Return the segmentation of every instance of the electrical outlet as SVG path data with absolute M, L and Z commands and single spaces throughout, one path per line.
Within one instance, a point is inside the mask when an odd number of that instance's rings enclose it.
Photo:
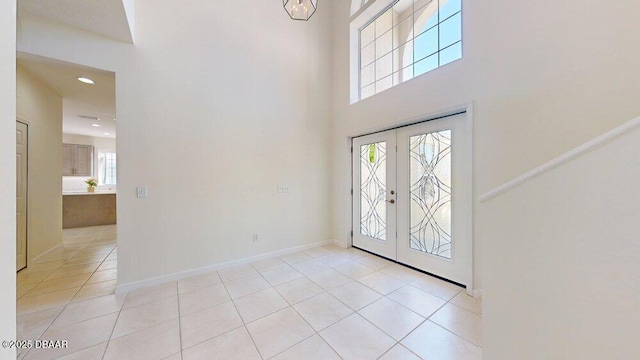
M 278 193 L 289 193 L 289 186 L 287 185 L 278 185 Z
M 137 198 L 147 198 L 148 194 L 147 191 L 147 187 L 145 186 L 140 186 L 142 187 L 137 187 Z
M 259 238 L 259 235 L 257 234 L 253 234 L 252 237 L 253 242 L 257 242 Z

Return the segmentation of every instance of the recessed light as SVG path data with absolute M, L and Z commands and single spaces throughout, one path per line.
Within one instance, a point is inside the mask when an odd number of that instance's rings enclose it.
M 94 127 L 101 127 L 101 125 L 99 124 L 95 124 L 95 123 L 91 125 Z
M 106 132 L 103 134 L 108 136 L 111 134 Z
M 89 78 L 83 77 L 78 77 L 77 80 L 79 80 L 81 82 L 88 84 L 95 84 L 95 81 Z

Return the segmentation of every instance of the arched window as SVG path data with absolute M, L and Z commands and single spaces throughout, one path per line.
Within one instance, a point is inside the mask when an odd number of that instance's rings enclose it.
M 351 11 L 351 15 L 353 15 L 357 12 L 366 4 L 372 0 L 352 0 Z
M 372 16 L 370 11 L 368 15 L 365 8 L 358 17 L 367 16 L 369 20 L 353 19 L 352 25 L 360 23 L 365 25 L 358 27 L 357 36 L 358 46 L 351 46 L 358 51 L 357 78 L 358 83 L 355 101 L 363 99 L 461 58 L 462 54 L 462 0 L 400 0 L 396 1 L 382 0 L 353 0 L 352 9 L 358 5 L 357 12 L 366 2 L 371 3 L 369 7 L 386 1 L 387 6 Z M 352 76 L 352 81 L 357 77 Z M 357 88 L 352 85 L 352 90 Z

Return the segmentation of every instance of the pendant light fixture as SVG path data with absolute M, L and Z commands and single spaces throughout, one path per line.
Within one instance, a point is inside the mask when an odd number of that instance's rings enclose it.
M 315 12 L 317 8 L 317 4 L 318 0 L 283 0 L 283 5 L 289 16 L 294 20 L 308 21 Z

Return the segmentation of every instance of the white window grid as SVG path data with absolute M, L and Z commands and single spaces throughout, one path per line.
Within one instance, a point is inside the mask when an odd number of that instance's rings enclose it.
M 363 99 L 378 93 L 398 84 L 438 68 L 462 57 L 462 0 L 451 0 L 454 4 L 454 11 L 442 12 L 441 7 L 445 5 L 447 0 L 433 0 L 429 1 L 421 0 L 413 0 L 409 12 L 405 11 L 404 16 L 395 17 L 393 13 L 398 1 L 392 3 L 361 28 L 359 32 L 358 60 L 358 99 Z M 420 49 L 416 48 L 416 40 L 431 32 L 435 32 L 438 46 L 432 51 L 420 55 Z M 442 44 L 441 27 L 453 25 L 458 34 L 454 41 Z M 428 18 L 423 28 L 416 28 L 416 15 L 422 11 L 426 11 L 428 7 L 435 7 L 433 16 Z M 408 22 L 412 28 L 406 38 L 396 39 L 393 35 L 403 22 Z M 395 64 L 399 61 L 397 52 L 404 51 L 406 46 L 411 46 L 411 58 L 408 63 L 404 58 L 402 64 Z M 378 67 L 382 59 L 391 57 L 391 71 L 379 74 Z M 376 28 L 380 19 L 388 15 L 391 19 L 391 24 L 379 34 Z M 379 40 L 391 34 L 391 47 L 387 46 L 379 55 L 378 44 Z M 369 46 L 373 46 L 373 60 L 363 64 L 363 50 Z M 424 71 L 415 71 L 416 64 L 426 63 L 428 59 L 436 62 Z M 372 80 L 364 84 L 363 73 L 366 67 L 372 67 Z M 374 31 L 372 39 L 364 44 L 362 35 L 365 30 Z M 448 52 L 453 53 L 444 59 L 442 55 Z M 361 0 L 363 5 L 372 0 Z M 455 6 L 458 2 L 460 6 Z

